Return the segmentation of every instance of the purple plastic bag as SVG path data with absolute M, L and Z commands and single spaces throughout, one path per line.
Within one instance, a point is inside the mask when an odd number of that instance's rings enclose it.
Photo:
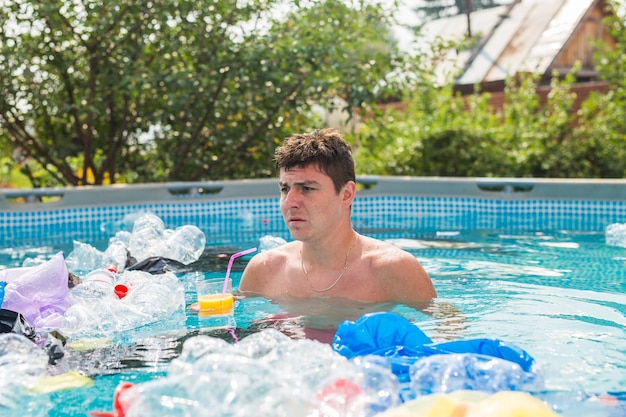
M 6 281 L 5 293 L 2 308 L 21 313 L 37 330 L 53 328 L 59 325 L 64 313 L 70 307 L 68 281 L 68 272 L 62 252 L 59 252 L 48 261 L 36 266 L 10 269 L 0 271 L 0 281 Z

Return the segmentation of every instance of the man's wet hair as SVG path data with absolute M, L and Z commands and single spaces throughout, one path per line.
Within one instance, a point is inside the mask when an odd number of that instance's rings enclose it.
M 342 135 L 337 129 L 326 128 L 307 133 L 295 134 L 287 138 L 281 146 L 277 148 L 274 155 L 277 169 L 283 169 L 287 171 L 292 168 L 314 165 L 322 172 L 332 179 L 336 192 L 339 193 L 342 187 L 349 181 L 356 181 L 355 166 L 350 145 L 344 139 Z

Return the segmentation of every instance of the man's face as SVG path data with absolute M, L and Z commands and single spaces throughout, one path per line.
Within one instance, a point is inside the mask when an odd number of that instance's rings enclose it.
M 349 207 L 351 200 L 346 204 L 344 188 L 337 195 L 331 178 L 322 172 L 314 164 L 303 167 L 294 167 L 287 170 L 281 169 L 279 176 L 279 183 L 281 195 L 280 200 L 281 211 L 285 222 L 295 240 L 306 240 L 318 235 L 325 236 L 331 234 L 335 224 L 340 221 L 344 208 Z

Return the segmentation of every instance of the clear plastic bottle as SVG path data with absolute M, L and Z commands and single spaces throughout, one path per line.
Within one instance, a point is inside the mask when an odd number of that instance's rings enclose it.
M 184 225 L 174 230 L 169 236 L 167 240 L 164 256 L 187 265 L 199 259 L 205 249 L 206 241 L 206 236 L 198 227 L 191 225 Z
M 124 271 L 128 260 L 128 244 L 130 237 L 130 233 L 125 231 L 121 231 L 109 240 L 109 245 L 103 254 L 103 265 L 112 266 L 116 267 L 116 272 L 120 273 Z
M 115 297 L 114 288 L 116 281 L 116 277 L 114 273 L 107 269 L 97 269 L 84 276 L 81 283 L 73 288 L 71 291 L 73 295 L 85 299 L 89 299 L 109 297 Z
M 158 216 L 148 213 L 137 219 L 134 224 L 133 229 L 129 238 L 128 247 L 129 254 L 138 261 L 143 260 L 155 255 L 154 250 L 154 246 L 162 242 L 164 238 L 165 226 L 163 222 Z

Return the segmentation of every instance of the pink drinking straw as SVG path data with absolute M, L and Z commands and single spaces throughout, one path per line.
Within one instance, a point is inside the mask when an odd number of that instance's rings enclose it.
M 226 276 L 224 281 L 223 290 L 222 294 L 225 294 L 227 290 L 229 277 L 232 266 L 235 259 L 241 256 L 248 254 L 257 250 L 256 246 L 255 248 L 248 249 L 234 254 L 230 257 L 229 263 L 227 269 Z

